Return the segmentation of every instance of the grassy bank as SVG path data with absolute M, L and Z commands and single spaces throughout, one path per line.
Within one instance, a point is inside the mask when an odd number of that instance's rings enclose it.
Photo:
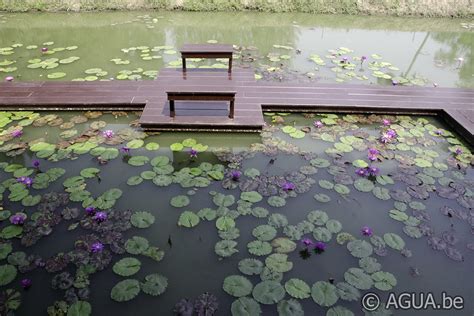
M 241 11 L 248 10 L 268 12 L 289 12 L 353 14 L 404 16 L 451 17 L 457 17 L 470 18 L 474 17 L 473 0 L 468 0 L 0 0 L 0 11 L 14 12 L 37 11 L 87 11 L 110 10 L 128 10 L 151 9 L 197 11 Z

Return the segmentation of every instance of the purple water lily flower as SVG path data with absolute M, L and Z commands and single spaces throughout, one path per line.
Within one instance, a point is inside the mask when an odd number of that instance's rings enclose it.
M 319 254 L 325 251 L 326 247 L 326 244 L 324 242 L 318 241 L 314 244 L 314 252 Z
M 375 155 L 368 154 L 368 159 L 371 161 L 376 161 L 377 160 L 377 156 Z
M 291 191 L 295 189 L 296 187 L 294 183 L 287 181 L 281 185 L 281 188 L 285 191 Z
M 106 130 L 102 132 L 103 137 L 107 138 L 109 139 L 114 137 L 114 131 L 112 130 Z
M 5 81 L 8 82 L 12 82 L 14 79 L 14 77 L 12 76 L 7 76 L 6 78 L 5 76 Z
M 15 138 L 21 137 L 23 135 L 23 131 L 19 129 L 18 130 L 14 130 L 11 132 L 11 136 Z
M 32 280 L 27 278 L 20 280 L 20 285 L 24 290 L 28 290 L 32 285 Z
M 131 150 L 130 148 L 126 146 L 122 146 L 120 149 L 121 152 L 127 155 L 129 154 Z
M 366 236 L 370 236 L 368 237 L 372 236 L 373 232 L 372 229 L 367 226 L 364 226 L 361 230 L 362 235 Z
M 391 121 L 387 119 L 383 119 L 383 121 L 382 121 L 384 126 L 388 126 L 391 125 Z
M 91 206 L 85 208 L 86 213 L 90 216 L 94 215 L 96 211 L 96 208 Z
M 356 169 L 355 173 L 360 176 L 364 177 L 368 175 L 367 169 L 363 168 L 360 168 Z
M 233 170 L 231 173 L 232 180 L 234 181 L 238 181 L 240 178 L 242 174 L 242 172 L 238 170 Z
M 368 151 L 369 154 L 372 155 L 378 155 L 380 153 L 379 150 L 378 150 L 375 148 L 369 148 Z
M 312 124 L 317 128 L 322 128 L 324 125 L 322 122 L 318 120 L 319 121 L 316 121 Z
M 306 247 L 308 247 L 314 245 L 313 241 L 311 239 L 307 238 L 303 238 L 301 241 L 302 244 Z
M 463 150 L 460 148 L 456 148 L 455 153 L 456 155 L 460 155 L 463 154 Z
M 348 61 L 348 57 L 346 56 L 344 56 L 341 61 L 341 63 L 347 63 Z
M 370 176 L 377 176 L 380 170 L 378 170 L 380 169 L 374 166 L 369 166 L 367 169 Z
M 395 86 L 399 85 L 399 82 L 395 80 L 392 80 L 392 85 Z
M 39 168 L 40 164 L 40 161 L 38 160 L 33 160 L 32 164 L 34 168 Z
M 392 129 L 388 129 L 386 132 L 387 135 L 391 138 L 395 138 L 397 135 L 396 131 Z
M 99 222 L 103 222 L 107 220 L 108 216 L 106 212 L 98 212 L 94 215 L 93 219 L 97 221 L 95 222 L 101 223 Z
M 435 134 L 440 136 L 443 135 L 444 131 L 443 133 L 443 130 L 438 130 L 440 129 L 437 130 L 434 132 Z
M 28 187 L 31 187 L 32 183 L 33 185 L 33 181 L 32 179 L 28 177 L 23 176 L 18 178 L 17 177 L 17 182 L 21 183 Z
M 191 149 L 189 152 L 190 158 L 197 158 L 198 156 L 198 151 L 194 149 Z
M 96 242 L 91 245 L 91 252 L 96 253 L 102 252 L 103 248 L 104 250 L 104 245 L 100 242 Z
M 23 225 L 27 217 L 24 213 L 16 213 L 10 217 L 10 223 L 14 225 Z
M 361 65 L 366 59 L 367 61 L 367 57 L 365 56 L 361 56 Z

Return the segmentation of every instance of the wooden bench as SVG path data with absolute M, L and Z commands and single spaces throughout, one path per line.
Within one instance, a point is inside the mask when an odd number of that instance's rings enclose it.
M 230 101 L 229 118 L 234 119 L 234 111 L 235 91 L 199 91 L 177 90 L 174 91 L 166 91 L 170 109 L 170 117 L 175 117 L 175 106 L 174 101 L 178 100 L 195 101 Z
M 185 44 L 180 50 L 182 58 L 183 71 L 186 71 L 186 58 L 229 58 L 228 72 L 231 73 L 232 68 L 232 64 L 233 46 L 228 44 Z

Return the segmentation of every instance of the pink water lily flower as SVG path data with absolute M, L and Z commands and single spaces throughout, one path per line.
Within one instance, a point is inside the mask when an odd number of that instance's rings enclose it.
M 5 79 L 6 82 L 10 82 L 14 81 L 14 77 L 12 76 L 9 76 L 5 77 Z
M 16 129 L 18 130 L 14 130 L 11 132 L 11 136 L 15 138 L 21 137 L 23 135 L 23 131 L 20 129 Z
M 384 126 L 388 126 L 391 125 L 391 121 L 387 119 L 383 119 L 383 121 L 382 121 Z
M 109 139 L 114 137 L 114 133 L 113 130 L 106 130 L 102 132 L 103 137 L 107 138 Z
M 318 120 L 319 121 L 316 121 L 312 124 L 317 128 L 322 128 L 324 125 L 322 122 Z

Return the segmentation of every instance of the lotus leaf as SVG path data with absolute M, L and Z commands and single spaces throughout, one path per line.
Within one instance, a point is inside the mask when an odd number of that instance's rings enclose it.
M 252 294 L 255 300 L 263 304 L 274 304 L 282 300 L 285 295 L 285 290 L 279 282 L 267 280 L 260 283 L 255 286 L 252 292 Z
M 51 73 L 46 76 L 50 79 L 57 79 L 62 78 L 66 76 L 66 73 L 62 72 L 54 72 L 56 73 Z M 50 69 L 52 68 L 56 68 L 54 67 L 47 67 L 46 68 Z
M 170 145 L 170 149 L 173 151 L 181 151 L 185 148 L 184 147 L 181 143 L 174 143 Z
M 239 299 L 234 301 L 231 306 L 231 310 L 232 316 L 257 316 L 262 314 L 262 312 L 260 306 L 254 299 L 247 297 L 240 297 Z
M 321 306 L 326 307 L 332 306 L 336 303 L 338 299 L 337 290 L 335 286 L 328 282 L 324 281 L 319 281 L 314 283 L 311 289 L 311 295 L 314 301 Z
M 319 194 L 315 194 L 314 197 L 316 200 L 322 203 L 326 203 L 330 201 L 331 199 L 328 195 L 321 193 L 317 193 Z
M 413 238 L 420 238 L 424 235 L 418 227 L 410 226 L 404 226 L 403 231 L 409 236 Z
M 227 293 L 235 297 L 243 297 L 248 295 L 253 292 L 252 291 L 253 286 L 251 282 L 246 278 L 242 276 L 238 275 L 230 275 L 232 276 L 228 276 L 224 279 L 223 286 L 223 290 Z
M 15 266 L 8 264 L 3 264 L 5 265 L 0 265 L 0 286 L 4 286 L 12 282 L 15 278 L 17 274 L 17 270 Z
M 9 254 L 10 254 L 12 250 L 12 246 L 11 243 L 5 242 L 1 243 L 0 244 L 0 260 L 6 259 Z
M 180 216 L 178 222 L 178 226 L 188 227 L 188 228 L 196 226 L 199 222 L 200 220 L 198 216 L 193 212 L 189 211 L 184 211 Z
M 354 241 L 350 241 L 347 245 L 347 249 L 352 253 L 350 254 L 357 258 L 362 258 L 367 257 L 371 255 L 373 251 L 373 247 L 367 242 L 363 240 L 352 240 Z
M 148 240 L 142 237 L 138 236 L 134 236 L 126 241 L 124 247 L 125 245 L 125 248 L 128 253 L 136 255 L 144 253 L 148 248 L 149 244 Z
M 136 212 L 131 216 L 130 221 L 132 225 L 138 228 L 147 228 L 151 226 L 155 221 L 155 218 L 151 213 L 143 211 L 138 211 L 140 212 Z
M 149 295 L 156 296 L 160 295 L 165 292 L 166 289 L 168 285 L 168 279 L 160 274 L 155 273 L 153 274 L 147 275 L 145 278 L 145 282 L 140 283 L 141 290 L 145 293 Z
M 381 187 L 374 187 L 372 191 L 373 195 L 379 199 L 384 200 L 388 200 L 391 198 L 389 194 L 389 190 L 385 188 Z
M 321 179 L 323 180 L 319 180 L 319 184 L 322 188 L 331 190 L 332 189 L 334 188 L 334 184 L 331 182 L 327 180 Z
M 257 275 L 261 273 L 263 269 L 263 264 L 260 260 L 251 258 L 247 258 L 240 261 L 238 265 L 239 270 L 244 274 L 249 275 Z
M 32 196 L 30 195 L 22 199 L 22 205 L 26 207 L 31 206 L 37 205 L 41 200 L 41 196 L 40 195 Z
M 125 277 L 133 275 L 139 271 L 141 267 L 141 263 L 138 259 L 130 257 L 128 257 L 120 260 L 113 265 L 113 271 L 117 274 L 121 276 L 125 276 Z
M 116 301 L 119 302 L 123 302 L 128 301 L 132 299 L 138 295 L 140 291 L 140 284 L 137 280 L 131 279 L 127 279 L 118 283 L 112 288 L 111 293 L 111 298 Z
M 141 172 L 140 176 L 145 180 L 149 180 L 153 179 L 156 175 L 156 173 L 152 171 L 148 170 L 146 171 Z
M 210 208 L 204 208 L 200 210 L 199 210 L 197 214 L 201 219 L 210 221 L 215 219 L 217 215 L 215 214 L 218 213 L 214 210 Z
M 164 256 L 164 251 L 160 250 L 156 247 L 149 247 L 147 250 L 142 253 L 142 255 L 146 256 L 158 262 L 162 260 Z
M 309 298 L 311 293 L 311 290 L 307 283 L 302 280 L 293 278 L 293 279 L 288 280 L 285 284 L 285 288 L 288 294 L 293 297 L 298 299 L 302 299 Z
M 145 156 L 133 156 L 128 160 L 128 164 L 134 166 L 142 166 L 149 162 L 149 158 Z
M 122 195 L 122 191 L 120 189 L 116 188 L 112 188 L 102 194 L 102 196 L 106 201 L 110 201 L 119 199 Z
M 388 291 L 392 289 L 397 283 L 397 281 L 394 275 L 388 272 L 379 271 L 372 274 L 372 278 L 374 282 L 374 286 L 378 289 L 384 291 Z
M 288 261 L 287 262 L 288 257 L 289 256 L 285 254 L 275 253 L 276 254 L 272 254 L 266 258 L 265 263 L 268 268 L 273 271 L 282 273 L 290 271 L 293 267 L 293 263 Z
M 394 184 L 394 182 L 392 178 L 390 176 L 386 175 L 380 175 L 376 177 L 376 180 L 379 184 L 384 185 L 390 184 Z
M 344 273 L 344 277 L 346 281 L 347 282 L 353 286 L 361 290 L 367 290 L 371 288 L 373 284 L 372 278 L 361 269 L 357 268 L 350 268 Z
M 405 243 L 402 238 L 398 235 L 393 233 L 386 233 L 385 235 L 384 233 L 383 239 L 388 246 L 396 250 L 401 250 L 405 247 Z
M 153 183 L 158 186 L 169 186 L 173 181 L 172 177 L 171 177 L 167 175 L 158 175 L 153 178 Z
M 257 169 L 253 168 L 249 168 L 244 171 L 244 175 L 251 178 L 254 178 L 260 175 L 260 171 Z
M 346 185 L 337 183 L 337 184 L 334 185 L 334 190 L 338 193 L 342 195 L 345 195 L 350 193 L 350 190 Z
M 92 309 L 92 308 L 89 302 L 85 301 L 77 301 L 68 307 L 67 316 L 87 316 L 91 315 Z
M 11 225 L 4 227 L 0 233 L 0 237 L 4 239 L 10 239 L 19 236 L 23 233 L 23 227 L 15 225 Z
M 232 195 L 226 195 L 219 193 L 213 197 L 213 201 L 215 205 L 222 207 L 228 207 L 234 204 L 235 200 L 234 196 Z
M 316 225 L 323 225 L 327 222 L 329 218 L 326 212 L 318 210 L 314 210 L 316 211 L 312 211 L 307 215 L 307 219 L 312 223 Z
M 179 195 L 174 197 L 170 200 L 170 204 L 174 207 L 178 208 L 187 206 L 188 204 L 189 206 L 190 201 L 188 197 L 184 195 Z
M 221 257 L 228 257 L 238 252 L 238 250 L 234 248 L 237 246 L 237 242 L 233 240 L 221 240 L 215 244 L 214 251 L 215 249 L 216 254 L 220 256 Z
M 408 215 L 405 212 L 397 210 L 398 209 L 393 209 L 389 211 L 389 216 L 394 219 L 402 222 L 407 220 L 408 219 Z
M 264 256 L 270 254 L 272 251 L 272 247 L 270 243 L 258 240 L 256 240 L 248 243 L 247 245 L 249 253 L 250 253 L 257 256 Z
M 272 226 L 268 225 L 260 225 L 253 229 L 252 234 L 253 236 L 259 240 L 265 241 L 269 241 L 273 239 L 276 235 L 277 234 L 277 230 Z

